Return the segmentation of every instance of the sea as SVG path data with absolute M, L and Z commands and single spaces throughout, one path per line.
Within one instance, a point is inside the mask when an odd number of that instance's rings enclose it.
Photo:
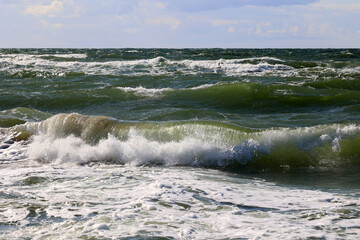
M 0 239 L 132 239 L 164 240 L 172 239 L 360 239 L 360 49 L 127 49 L 0 49 Z

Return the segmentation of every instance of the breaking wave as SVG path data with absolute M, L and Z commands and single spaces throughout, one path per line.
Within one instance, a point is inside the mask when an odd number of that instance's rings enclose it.
M 87 116 L 74 113 L 55 115 L 41 122 L 30 122 L 5 130 L 13 133 L 11 139 L 3 137 L 3 148 L 0 153 L 9 158 L 13 143 L 18 149 L 20 143 L 25 150 L 18 151 L 22 158 L 28 158 L 49 163 L 66 163 L 85 164 L 91 162 L 105 162 L 140 165 L 159 164 L 169 166 L 179 165 L 188 166 L 241 169 L 245 167 L 253 167 L 257 169 L 287 167 L 308 167 L 312 166 L 333 167 L 347 167 L 360 164 L 360 126 L 353 124 L 336 124 L 292 129 L 284 128 L 261 130 L 254 130 L 219 122 L 199 122 L 195 121 L 158 123 L 150 122 L 122 122 L 115 119 L 103 116 Z

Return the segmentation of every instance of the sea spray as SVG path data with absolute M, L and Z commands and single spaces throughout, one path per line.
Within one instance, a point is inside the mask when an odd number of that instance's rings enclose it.
M 358 156 L 359 152 L 357 147 L 360 140 L 360 127 L 354 124 L 346 125 L 334 124 L 292 129 L 284 128 L 265 130 L 254 130 L 235 127 L 227 124 L 206 122 L 139 123 L 133 122 L 123 122 L 104 116 L 89 116 L 72 113 L 55 115 L 48 119 L 41 122 L 28 123 L 14 127 L 16 131 L 30 131 L 34 136 L 29 144 L 28 154 L 30 158 L 45 162 L 72 162 L 82 164 L 89 162 L 110 162 L 123 164 L 130 163 L 137 165 L 159 164 L 164 165 L 179 165 L 203 167 L 215 167 L 236 168 L 242 165 L 248 165 L 260 168 L 274 168 L 286 166 L 295 167 L 303 166 L 348 167 L 359 164 Z

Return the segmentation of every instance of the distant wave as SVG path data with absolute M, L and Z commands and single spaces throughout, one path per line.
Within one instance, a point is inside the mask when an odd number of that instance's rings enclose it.
M 124 92 L 132 93 L 137 96 L 142 97 L 152 97 L 161 96 L 166 97 L 167 101 L 179 101 L 197 104 L 209 104 L 213 107 L 217 107 L 233 109 L 240 109 L 245 110 L 247 109 L 267 111 L 282 111 L 291 108 L 292 110 L 312 106 L 310 107 L 328 108 L 360 103 L 360 96 L 358 92 L 360 86 L 357 81 L 347 80 L 331 80 L 307 83 L 305 82 L 295 86 L 282 84 L 266 85 L 257 83 L 241 82 L 237 81 L 229 82 L 219 82 L 211 84 L 205 84 L 193 87 L 176 89 L 174 88 L 146 88 L 141 86 L 137 87 L 115 87 Z M 334 91 L 337 89 L 348 89 L 352 91 Z
M 161 88 L 157 89 L 153 88 L 145 88 L 141 86 L 133 88 L 131 87 L 117 87 L 117 89 L 119 89 L 125 92 L 131 92 L 136 94 L 136 95 L 153 97 L 154 96 L 160 95 L 164 92 L 174 90 L 171 88 Z
M 43 54 L 41 55 L 35 55 L 33 56 L 40 57 L 50 57 L 63 58 L 67 59 L 68 58 L 83 59 L 87 58 L 87 54 Z
M 135 87 L 115 87 L 118 89 L 125 92 L 130 92 L 136 94 L 134 95 L 143 96 L 152 97 L 161 95 L 166 92 L 174 91 L 178 91 L 195 90 L 207 88 L 212 87 L 216 85 L 220 85 L 225 83 L 217 82 L 219 83 L 211 84 L 205 84 L 194 87 L 188 88 L 182 88 L 178 89 L 170 88 L 146 88 L 141 86 Z
M 39 109 L 47 109 L 57 106 L 66 109 L 80 108 L 98 104 L 105 101 L 124 102 L 144 98 L 163 98 L 162 106 L 166 106 L 166 103 L 173 104 L 181 103 L 183 107 L 188 108 L 195 106 L 203 106 L 209 109 L 216 110 L 237 111 L 243 113 L 296 112 L 301 112 L 305 109 L 311 109 L 311 111 L 325 111 L 344 107 L 349 108 L 357 107 L 360 103 L 360 82 L 355 80 L 331 78 L 327 80 L 310 81 L 300 80 L 293 84 L 289 82 L 265 84 L 258 80 L 229 81 L 215 78 L 209 82 L 187 81 L 177 85 L 161 81 L 152 81 L 144 82 L 142 86 L 140 81 L 127 81 L 119 83 L 117 81 L 107 82 L 95 79 L 91 82 L 87 80 L 88 86 L 80 85 L 83 74 L 65 77 L 60 88 L 53 88 L 50 81 L 47 82 L 51 89 L 45 88 L 42 81 L 33 82 L 40 90 L 27 92 L 20 88 L 9 89 L 15 97 L 12 101 L 0 103 L 3 109 L 21 106 L 28 106 Z M 77 80 L 68 83 L 67 78 L 73 78 Z M 50 93 L 53 101 L 48 101 Z M 68 89 L 71 85 L 75 89 Z M 3 96 L 6 97 L 7 90 Z
M 64 70 L 71 71 L 83 72 L 87 74 L 109 74 L 140 75 L 162 75 L 173 74 L 175 66 L 177 72 L 188 74 L 197 74 L 203 72 L 217 72 L 221 71 L 225 74 L 232 75 L 248 75 L 253 73 L 257 73 L 271 71 L 287 71 L 292 69 L 292 68 L 282 64 L 279 64 L 283 62 L 279 59 L 268 57 L 243 59 L 227 60 L 222 59 L 216 60 L 182 60 L 176 61 L 167 59 L 163 57 L 158 57 L 150 59 L 111 61 L 98 62 L 90 61 L 76 61 L 73 59 L 85 59 L 87 54 L 65 54 L 43 55 L 11 54 L 7 55 L 1 55 L 0 59 L 0 63 L 4 63 L 6 66 L 3 70 L 8 71 L 14 75 L 18 70 L 11 67 L 14 65 L 26 67 L 31 67 L 30 71 L 42 73 L 40 72 L 51 70 L 54 75 L 62 73 L 62 75 Z M 265 61 L 272 61 L 275 63 L 269 63 Z M 65 61 L 60 61 L 62 57 Z
M 224 59 L 198 60 L 191 59 L 177 60 L 172 60 L 161 56 L 148 59 L 114 60 L 98 61 L 88 58 L 88 54 L 77 54 L 72 54 L 0 54 L 0 70 L 14 76 L 23 78 L 30 77 L 64 76 L 72 72 L 80 72 L 89 75 L 117 75 L 140 76 L 144 75 L 159 76 L 164 75 L 183 74 L 195 75 L 200 74 L 223 74 L 227 76 L 265 76 L 265 75 L 286 77 L 289 76 L 303 76 L 312 77 L 316 69 L 316 74 L 320 73 L 325 76 L 349 75 L 350 78 L 355 74 L 360 73 L 360 68 L 347 63 L 343 66 L 339 66 L 335 64 L 306 61 L 287 61 L 273 57 L 260 57 L 233 59 Z

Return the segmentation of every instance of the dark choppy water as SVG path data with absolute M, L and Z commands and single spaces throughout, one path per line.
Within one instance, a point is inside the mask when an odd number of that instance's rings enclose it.
M 262 238 L 332 238 L 357 239 L 360 229 L 359 215 L 360 163 L 360 50 L 356 49 L 55 49 L 0 49 L 0 163 L 0 207 L 0 233 L 7 239 L 42 238 L 135 238 L 158 237 L 187 239 Z

